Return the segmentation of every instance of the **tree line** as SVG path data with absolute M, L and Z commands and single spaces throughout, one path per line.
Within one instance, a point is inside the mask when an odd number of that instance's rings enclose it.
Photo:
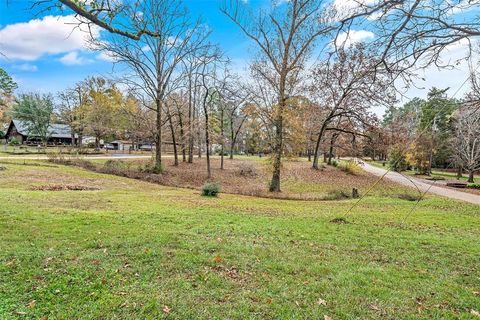
M 396 84 L 399 79 L 409 83 L 419 70 L 433 64 L 442 67 L 441 54 L 449 45 L 471 40 L 480 35 L 479 20 L 474 14 L 460 20 L 455 13 L 478 8 L 478 3 L 459 1 L 356 1 L 340 8 L 337 1 L 294 0 L 253 11 L 242 1 L 225 1 L 220 9 L 251 42 L 257 53 L 249 64 L 250 72 L 247 78 L 232 73 L 229 60 L 218 45 L 211 41 L 211 31 L 199 17 L 193 17 L 181 1 L 149 0 L 128 2 L 110 1 L 52 1 L 51 5 L 62 4 L 62 9 L 71 10 L 79 17 L 79 24 L 96 25 L 111 33 L 101 39 L 91 38 L 92 47 L 109 55 L 128 75 L 112 81 L 115 86 L 125 88 L 122 99 L 136 106 L 129 112 L 136 115 L 125 124 L 148 129 L 155 144 L 155 172 L 162 171 L 162 147 L 166 129 L 170 133 L 177 165 L 181 154 L 182 161 L 193 162 L 194 151 L 206 153 L 208 174 L 211 178 L 210 156 L 212 141 L 221 144 L 222 167 L 225 147 L 229 146 L 231 156 L 240 136 L 243 143 L 256 151 L 270 153 L 272 160 L 272 177 L 268 190 L 277 192 L 281 190 L 282 161 L 285 156 L 302 154 L 311 158 L 312 168 L 319 169 L 319 159 L 323 153 L 326 161 L 332 161 L 335 150 L 343 150 L 347 154 L 357 154 L 369 144 L 374 145 L 373 150 L 389 154 L 377 146 L 380 142 L 391 148 L 391 143 L 381 141 L 385 130 L 371 110 L 377 106 L 393 106 L 396 102 Z M 375 33 L 375 40 L 366 45 L 352 43 L 349 37 L 355 30 L 366 26 Z M 91 92 L 106 90 L 96 100 L 89 97 L 89 104 L 102 105 L 116 99 L 113 88 L 90 88 Z M 98 138 L 107 130 L 106 110 L 88 119 L 89 127 L 94 121 L 99 124 L 94 132 Z M 426 123 L 419 125 L 423 132 L 429 128 Z M 42 0 L 36 6 L 46 6 Z M 434 126 L 441 126 L 441 118 Z M 76 122 L 83 116 L 74 116 Z M 123 122 L 115 120 L 116 126 Z M 62 107 L 68 109 L 68 102 Z

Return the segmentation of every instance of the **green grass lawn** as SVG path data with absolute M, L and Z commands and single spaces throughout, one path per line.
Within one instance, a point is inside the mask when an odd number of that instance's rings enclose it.
M 221 194 L 220 198 L 204 198 L 195 190 L 171 188 L 62 166 L 30 166 L 5 164 L 6 170 L 0 172 L 0 319 L 254 319 L 323 319 L 325 314 L 335 319 L 477 319 L 473 314 L 480 309 L 480 207 L 436 197 L 427 197 L 412 214 L 408 214 L 415 203 L 390 197 L 368 197 L 346 217 L 350 224 L 336 224 L 329 221 L 344 216 L 354 201 L 289 201 Z M 56 183 L 93 186 L 97 191 L 32 191 L 31 187 Z

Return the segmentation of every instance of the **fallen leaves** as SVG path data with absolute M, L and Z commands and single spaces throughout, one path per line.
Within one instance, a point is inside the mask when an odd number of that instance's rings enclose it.
M 321 305 L 326 306 L 327 304 L 327 303 L 324 299 L 320 298 L 319 298 L 317 302 L 318 305 Z
M 26 306 L 28 308 L 34 308 L 36 304 L 36 300 L 33 300 L 29 302 Z
M 472 315 L 478 317 L 480 317 L 480 312 L 476 310 L 472 309 L 470 311 L 471 316 Z
M 165 305 L 162 310 L 164 310 L 162 311 L 166 314 L 170 314 L 171 310 L 171 308 L 167 305 Z
M 5 263 L 5 266 L 9 267 L 13 267 L 16 266 L 17 261 L 16 258 L 14 258 L 10 260 Z
M 222 258 L 218 255 L 214 257 L 214 262 L 219 263 L 222 261 Z
M 369 307 L 370 309 L 376 311 L 380 311 L 380 308 L 375 304 L 370 304 Z

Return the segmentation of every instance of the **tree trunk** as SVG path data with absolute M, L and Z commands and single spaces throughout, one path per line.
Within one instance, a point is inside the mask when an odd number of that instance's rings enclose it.
M 225 143 L 224 124 L 224 110 L 222 106 L 221 113 L 221 122 L 220 126 L 221 134 L 221 162 L 220 169 L 223 170 L 224 168 L 224 147 Z
M 95 136 L 95 148 L 96 150 L 100 150 L 100 140 L 98 136 Z
M 234 143 L 235 142 L 231 141 L 230 146 L 229 159 L 233 160 L 231 159 L 233 159 L 233 155 Z
M 83 131 L 82 131 L 78 133 L 78 141 L 77 141 L 79 149 L 80 148 L 82 148 L 83 144 Z
M 457 169 L 457 180 L 459 180 L 462 176 L 462 172 L 463 170 L 461 166 L 458 166 Z
M 157 173 L 161 173 L 162 169 L 162 153 L 161 149 L 162 143 L 162 139 L 161 135 L 162 131 L 161 107 L 161 103 L 160 98 L 157 97 L 156 102 L 156 138 L 155 163 L 154 172 Z
M 332 163 L 332 161 L 334 145 L 336 138 L 335 140 L 335 135 L 332 135 L 332 137 L 330 141 L 329 152 L 328 159 L 328 163 L 326 164 L 331 165 Z
M 281 172 L 281 164 L 283 149 L 283 111 L 285 104 L 285 99 L 281 98 L 279 105 L 279 109 L 277 112 L 275 123 L 276 130 L 274 146 L 273 155 L 273 170 L 272 177 L 269 189 L 270 192 L 281 192 L 281 182 L 280 178 Z
M 234 125 L 233 117 L 231 114 L 230 119 L 230 126 L 231 130 L 230 135 L 230 144 L 229 157 L 231 160 L 233 159 L 233 155 L 235 143 L 235 134 L 233 125 Z
M 183 128 L 183 124 L 181 122 L 180 125 L 180 132 L 182 139 L 182 162 L 186 162 L 186 141 Z
M 314 154 L 314 157 L 312 167 L 317 170 L 319 169 L 319 164 L 318 166 L 319 158 L 319 154 L 321 141 L 323 137 L 324 132 L 326 128 L 326 122 L 324 122 L 324 123 L 321 128 L 321 129 L 317 138 Z
M 202 148 L 201 150 L 202 145 L 201 136 L 201 132 L 200 127 L 197 132 L 198 138 L 198 151 L 197 155 L 199 159 L 200 158 L 202 157 Z
M 205 134 L 206 150 L 207 170 L 207 175 L 208 179 L 210 179 L 212 175 L 211 175 L 210 156 L 210 149 L 209 130 L 209 121 L 208 112 L 205 112 L 205 127 L 206 131 Z M 201 152 L 199 155 L 200 158 L 201 154 Z
M 167 115 L 169 118 L 169 124 L 171 132 L 172 139 L 174 152 L 174 166 L 178 166 L 179 162 L 178 159 L 178 155 L 176 142 L 175 129 L 173 125 L 173 121 L 169 111 L 169 114 Z
M 466 182 L 470 183 L 474 183 L 474 171 L 472 170 L 470 170 L 469 173 L 468 181 Z
M 193 163 L 193 158 L 194 138 L 193 134 L 194 130 L 193 126 L 194 112 L 193 104 L 192 100 L 191 83 L 191 79 L 189 78 L 190 83 L 189 90 L 189 101 L 188 122 L 188 163 Z

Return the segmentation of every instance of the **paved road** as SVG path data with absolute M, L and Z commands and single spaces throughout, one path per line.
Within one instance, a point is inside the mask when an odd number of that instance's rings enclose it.
M 449 198 L 454 199 L 465 201 L 471 203 L 480 205 L 480 196 L 473 194 L 445 188 L 428 183 L 416 178 L 412 177 L 406 177 L 396 172 L 388 172 L 385 177 L 385 178 L 400 184 L 411 187 L 415 187 L 413 183 L 423 192 L 427 191 L 431 193 Z M 373 166 L 365 162 L 359 161 L 359 163 L 363 168 L 366 171 L 377 176 L 383 176 L 387 171 L 387 170 Z

